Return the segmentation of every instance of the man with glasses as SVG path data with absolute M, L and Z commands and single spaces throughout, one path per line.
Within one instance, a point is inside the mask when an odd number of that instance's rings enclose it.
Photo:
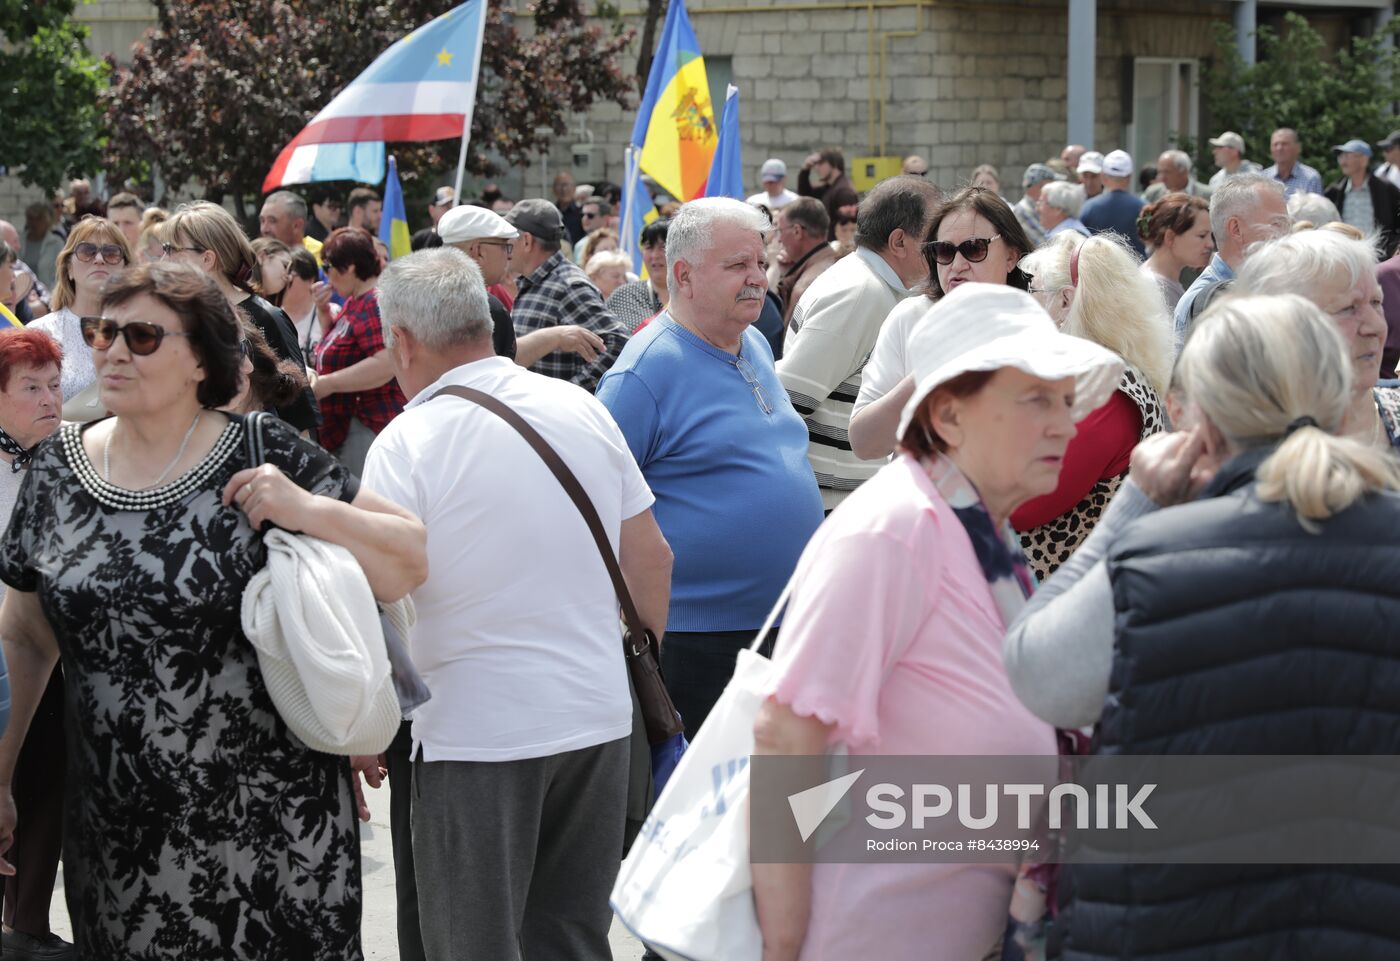
M 798 302 L 815 280 L 838 260 L 838 256 L 827 241 L 830 226 L 827 212 L 819 200 L 808 197 L 796 199 L 777 214 L 776 229 L 781 250 L 781 261 L 784 268 L 777 285 L 778 296 L 782 306 L 782 328 L 786 331 Z
M 513 242 L 509 269 L 520 276 L 519 291 L 512 315 L 518 339 L 517 361 L 542 374 L 571 381 L 591 391 L 612 365 L 628 340 L 622 325 L 609 313 L 596 287 L 579 267 L 564 257 L 561 247 L 565 227 L 558 208 L 547 200 L 531 198 L 518 202 L 503 219 L 520 234 Z M 603 345 L 595 351 L 579 350 L 561 343 L 544 353 L 537 353 L 538 338 L 532 339 L 529 334 L 565 326 L 581 327 Z M 554 331 L 551 336 L 574 342 L 584 337 L 570 332 Z
M 316 240 L 323 243 L 335 229 L 339 226 L 342 208 L 341 202 L 330 193 L 323 193 L 313 199 L 311 206 L 311 218 L 306 225 L 306 234 Z
M 583 203 L 581 210 L 581 221 L 586 235 L 574 244 L 573 257 L 575 263 L 582 265 L 585 259 L 595 231 L 605 228 L 610 226 L 611 205 L 604 199 L 592 197 Z
M 598 388 L 598 395 L 619 426 L 656 499 L 656 518 L 674 553 L 670 609 L 661 658 L 666 678 L 689 737 L 693 737 L 730 679 L 740 649 L 750 643 L 791 574 L 806 543 L 823 518 L 820 495 L 806 458 L 807 432 L 776 374 L 769 345 L 753 326 L 763 309 L 766 292 L 766 214 L 751 206 L 729 198 L 707 198 L 684 204 L 669 224 L 666 241 L 669 300 L 666 310 L 634 336 Z
M 930 268 L 921 248 L 940 193 L 927 179 L 900 176 L 882 182 L 861 202 L 857 215 L 857 249 L 820 275 L 802 296 L 792 314 L 783 357 L 778 366 L 778 374 L 795 409 L 804 417 L 809 435 L 808 455 L 828 513 L 882 466 L 879 462 L 861 460 L 852 452 L 848 435 L 853 406 L 860 391 L 863 370 L 889 313 L 927 279 Z

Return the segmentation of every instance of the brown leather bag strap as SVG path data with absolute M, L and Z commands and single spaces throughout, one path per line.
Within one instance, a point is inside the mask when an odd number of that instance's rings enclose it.
M 516 430 L 541 458 L 573 501 L 590 530 L 612 581 L 621 607 L 623 619 L 635 644 L 647 633 L 627 586 L 617 558 L 608 539 L 600 517 L 581 483 L 560 456 L 538 432 L 517 412 L 493 396 L 475 389 L 457 386 L 447 386 L 438 391 L 433 397 L 449 394 L 473 402 L 495 414 Z

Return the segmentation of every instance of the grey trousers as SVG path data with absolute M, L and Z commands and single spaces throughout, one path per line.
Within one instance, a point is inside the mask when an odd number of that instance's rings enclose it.
M 612 961 L 608 938 L 611 919 L 608 896 L 618 873 L 626 810 L 630 751 L 628 738 L 544 758 L 505 762 L 414 762 L 413 844 L 422 936 L 428 961 Z

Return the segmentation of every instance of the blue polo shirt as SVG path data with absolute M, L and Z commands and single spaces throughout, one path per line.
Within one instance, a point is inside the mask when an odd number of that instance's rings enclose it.
M 1089 200 L 1083 205 L 1079 219 L 1094 234 L 1113 232 L 1119 234 L 1127 241 L 1140 257 L 1145 257 L 1145 248 L 1137 233 L 1137 220 L 1144 205 L 1143 201 L 1134 194 L 1124 191 L 1106 189 L 1100 195 Z
M 667 631 L 702 632 L 757 630 L 778 598 L 807 543 L 824 518 L 822 501 L 807 455 L 809 434 L 776 374 L 770 345 L 752 326 L 745 331 L 738 357 L 710 344 L 663 313 L 631 338 L 595 392 L 616 420 L 655 497 L 655 517 L 675 556 Z

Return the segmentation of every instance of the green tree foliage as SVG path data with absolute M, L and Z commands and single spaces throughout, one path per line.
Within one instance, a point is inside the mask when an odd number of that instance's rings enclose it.
M 392 43 L 461 0 L 156 0 L 159 24 L 135 50 L 131 66 L 118 71 L 103 103 L 110 132 L 106 156 L 109 171 L 119 176 L 146 176 L 154 159 L 167 183 L 202 182 L 211 200 L 231 196 L 241 213 L 248 198 L 256 197 L 277 154 L 314 115 Z M 581 0 L 530 0 L 535 30 L 525 36 L 501 3 L 489 3 L 481 75 L 468 155 L 469 171 L 492 174 L 491 152 L 517 164 L 566 129 L 570 116 L 605 98 L 626 104 L 631 85 L 615 61 L 631 39 L 616 22 L 611 32 L 587 23 Z M 456 167 L 459 141 L 393 146 L 405 179 Z
M 97 170 L 102 150 L 101 115 L 97 105 L 99 92 L 106 83 L 107 67 L 89 54 L 85 46 L 87 29 L 69 19 L 74 7 L 72 0 L 37 3 L 26 0 L 0 0 L 0 163 L 26 183 L 52 192 L 68 177 Z
M 1269 165 L 1268 146 L 1273 129 L 1290 126 L 1298 130 L 1303 150 L 1301 160 L 1322 172 L 1325 182 L 1338 174 L 1331 147 L 1356 137 L 1373 144 L 1396 125 L 1391 105 L 1400 98 L 1400 50 L 1386 48 L 1385 38 L 1400 35 L 1400 20 L 1391 20 L 1373 36 L 1354 38 L 1350 46 L 1329 58 L 1324 41 L 1302 16 L 1290 12 L 1280 33 L 1261 27 L 1257 35 L 1257 64 L 1246 66 L 1239 54 L 1233 31 L 1222 24 L 1217 27 L 1221 57 L 1206 75 L 1207 104 L 1217 129 L 1237 131 L 1245 138 L 1251 159 Z M 1203 148 L 1203 169 L 1213 169 L 1207 144 Z

